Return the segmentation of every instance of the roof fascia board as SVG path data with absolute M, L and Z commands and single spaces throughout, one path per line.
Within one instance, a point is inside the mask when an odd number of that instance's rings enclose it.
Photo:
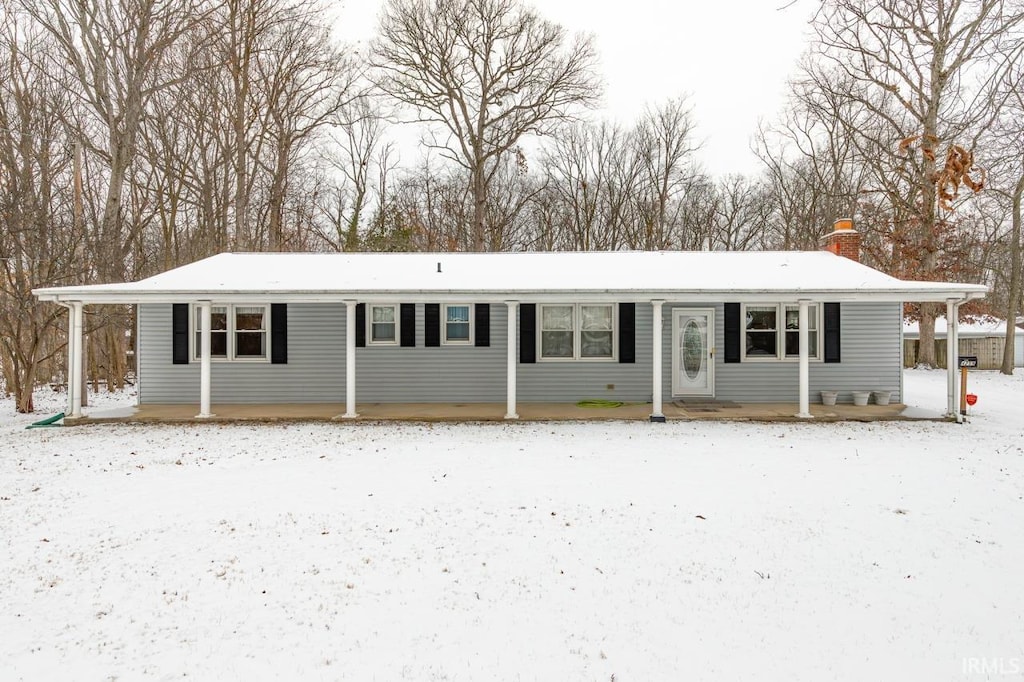
M 468 302 L 500 302 L 511 299 L 526 302 L 582 301 L 648 302 L 660 299 L 667 303 L 711 303 L 735 300 L 746 302 L 796 302 L 800 299 L 845 302 L 941 302 L 951 299 L 974 299 L 984 297 L 986 289 L 936 288 L 932 289 L 852 290 L 794 290 L 758 291 L 736 290 L 706 291 L 499 291 L 493 292 L 448 290 L 426 291 L 322 292 L 254 291 L 164 292 L 96 292 L 68 290 L 59 292 L 41 290 L 36 294 L 41 301 L 123 305 L 151 303 L 176 303 L 206 300 L 237 303 L 255 302 L 322 303 L 338 303 L 348 300 L 367 302 L 436 302 L 440 298 L 464 300 Z

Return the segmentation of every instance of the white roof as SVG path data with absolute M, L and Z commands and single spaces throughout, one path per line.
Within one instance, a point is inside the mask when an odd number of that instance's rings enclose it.
M 573 294 L 575 298 L 607 298 L 614 293 L 616 300 L 686 297 L 688 301 L 720 301 L 727 296 L 776 301 L 781 299 L 927 301 L 981 297 L 988 291 L 985 285 L 903 281 L 856 262 L 825 251 L 806 252 L 590 252 L 500 253 L 223 253 L 137 282 L 37 289 L 34 293 L 43 300 L 112 303 L 206 300 L 382 300 L 401 295 L 407 300 L 454 293 L 477 300 L 516 298 L 542 300 Z
M 974 337 L 1005 336 L 1007 326 L 1005 320 L 992 317 L 985 317 L 969 322 L 960 322 L 958 326 L 958 336 L 963 337 Z M 905 320 L 903 326 L 905 336 L 914 338 L 919 337 L 919 322 Z M 935 319 L 935 336 L 943 339 L 947 332 L 947 322 L 945 316 Z M 1017 328 L 1016 336 L 1024 335 L 1024 330 Z

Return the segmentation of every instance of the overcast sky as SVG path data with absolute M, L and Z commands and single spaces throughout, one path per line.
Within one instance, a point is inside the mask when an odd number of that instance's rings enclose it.
M 785 84 L 806 44 L 809 18 L 816 0 L 799 0 L 781 10 L 790 0 L 710 0 L 705 2 L 637 0 L 598 3 L 591 0 L 545 0 L 533 3 L 541 15 L 573 31 L 592 33 L 601 60 L 600 67 L 605 83 L 605 99 L 608 115 L 626 124 L 635 120 L 647 103 L 656 103 L 674 95 L 689 94 L 704 147 L 699 153 L 702 164 L 710 173 L 755 172 L 759 166 L 749 147 L 759 118 L 772 120 L 784 104 Z M 338 37 L 350 43 L 366 43 L 373 34 L 382 0 L 349 0 L 338 9 Z

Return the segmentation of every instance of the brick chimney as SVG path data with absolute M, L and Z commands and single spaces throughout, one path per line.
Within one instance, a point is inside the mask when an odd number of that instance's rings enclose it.
M 844 218 L 835 221 L 833 231 L 822 238 L 824 249 L 857 262 L 860 262 L 860 245 L 861 239 L 860 235 L 853 227 L 853 219 Z

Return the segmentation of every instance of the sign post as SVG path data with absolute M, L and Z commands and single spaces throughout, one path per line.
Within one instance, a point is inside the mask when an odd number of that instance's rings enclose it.
M 967 382 L 968 368 L 975 368 L 979 365 L 977 356 L 958 356 L 958 364 L 961 372 L 960 411 L 961 415 L 967 415 Z

